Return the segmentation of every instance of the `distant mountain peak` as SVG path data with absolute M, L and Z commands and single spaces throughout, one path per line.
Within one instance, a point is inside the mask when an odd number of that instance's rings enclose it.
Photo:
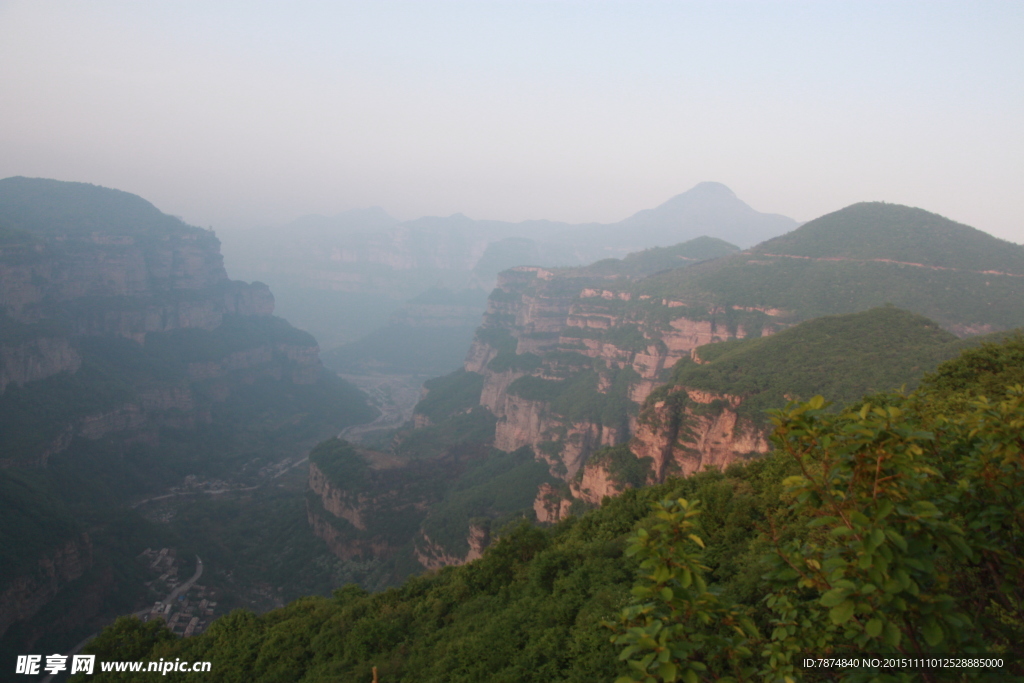
M 714 236 L 744 248 L 795 229 L 800 223 L 788 217 L 758 212 L 736 196 L 732 190 L 722 183 L 707 181 L 699 183 L 688 191 L 675 196 L 654 208 L 640 211 L 615 225 L 634 231 L 644 231 L 652 235 L 647 241 L 664 244 L 676 243 L 704 235 Z
M 718 196 L 732 198 L 736 198 L 736 194 L 727 186 L 721 183 L 713 181 L 705 181 L 699 183 L 688 191 L 682 194 L 690 195 Z

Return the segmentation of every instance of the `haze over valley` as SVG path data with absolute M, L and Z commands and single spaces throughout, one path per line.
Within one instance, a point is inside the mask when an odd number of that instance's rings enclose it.
M 0 680 L 132 681 L 152 664 L 167 681 L 612 681 L 1017 680 L 1024 621 L 1024 215 L 1020 192 L 1024 12 L 1007 4 L 913 6 L 655 3 L 300 3 L 298 10 L 104 0 L 94 3 L 0 3 L 0 296 Z M 807 653 L 839 660 L 822 678 Z

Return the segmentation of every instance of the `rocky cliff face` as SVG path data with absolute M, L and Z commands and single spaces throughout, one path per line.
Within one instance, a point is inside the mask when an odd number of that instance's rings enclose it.
M 664 378 L 666 370 L 703 344 L 771 333 L 784 324 L 776 319 L 782 311 L 730 309 L 649 297 L 635 298 L 625 282 L 614 280 L 595 283 L 594 278 L 574 277 L 573 270 L 558 271 L 531 267 L 502 272 L 485 317 L 484 326 L 466 357 L 465 369 L 485 376 L 480 403 L 499 418 L 494 446 L 510 452 L 526 445 L 552 465 L 552 473 L 570 481 L 580 473 L 594 450 L 627 442 L 637 432 L 639 407 Z M 720 417 L 721 424 L 708 424 L 698 447 L 707 462 L 717 461 L 731 448 L 732 438 L 722 441 L 728 417 Z M 589 484 L 581 488 L 607 493 L 611 489 L 586 475 Z M 580 411 L 579 404 L 590 404 L 593 409 Z
M 11 319 L 23 323 L 59 319 L 68 335 L 117 335 L 143 342 L 147 333 L 186 328 L 215 329 L 226 315 L 271 315 L 274 300 L 265 284 L 233 282 L 227 278 L 216 237 L 207 231 L 181 224 L 164 229 L 161 234 L 123 235 L 98 229 L 87 233 L 65 231 L 38 237 L 31 246 L 17 245 L 0 249 L 0 305 Z
M 541 523 L 554 523 L 566 517 L 569 513 L 572 503 L 572 499 L 566 496 L 549 484 L 542 484 L 539 488 L 533 507 L 537 521 Z
M 7 584 L 0 596 L 0 638 L 14 622 L 30 619 L 64 587 L 79 577 L 93 564 L 93 547 L 87 533 L 63 543 L 39 559 L 32 571 L 19 576 Z
M 274 381 L 291 390 L 323 379 L 316 340 L 272 315 L 275 301 L 266 285 L 228 280 L 215 234 L 163 214 L 139 197 L 95 186 L 14 177 L 0 181 L 0 468 L 41 468 L 37 476 L 44 480 L 73 458 L 91 456 L 89 441 L 104 439 L 103 454 L 115 458 L 132 447 L 144 449 L 160 444 L 169 430 L 191 430 L 213 421 L 218 404 L 264 381 L 259 397 L 268 413 L 293 427 L 306 428 L 305 416 L 265 399 Z M 73 584 L 74 604 L 61 616 L 47 615 L 44 624 L 26 624 L 27 620 L 93 564 L 93 548 L 87 535 L 72 541 L 58 542 L 41 554 L 31 569 L 0 580 L 0 633 L 16 621 L 26 630 L 54 628 L 62 618 L 71 631 L 100 610 L 106 594 L 95 586 L 115 583 L 99 563 L 88 579 Z M 232 439 L 237 426 L 224 424 L 218 433 Z M 96 558 L 105 558 L 109 549 L 97 544 Z M 130 495 L 126 484 L 111 495 Z
M 307 515 L 314 533 L 325 541 L 333 553 L 342 560 L 377 561 L 398 557 L 413 557 L 426 569 L 468 562 L 480 557 L 490 540 L 489 526 L 477 523 L 469 525 L 465 551 L 451 549 L 462 539 L 432 538 L 426 529 L 429 525 L 428 512 L 444 499 L 446 490 L 466 469 L 468 460 L 482 458 L 487 448 L 461 453 L 446 452 L 431 458 L 409 458 L 360 448 L 344 441 L 334 439 L 316 446 L 310 457 Z M 442 534 L 448 530 L 447 525 L 440 525 Z
M 15 230 L 4 233 L 0 248 L 0 397 L 12 386 L 31 388 L 52 377 L 59 385 L 89 362 L 94 373 L 98 363 L 116 376 L 125 353 L 136 358 L 126 375 L 133 398 L 58 412 L 58 423 L 36 427 L 50 436 L 16 452 L 6 449 L 0 464 L 45 464 L 50 456 L 65 449 L 77 437 L 95 440 L 111 434 L 123 434 L 130 440 L 152 442 L 162 427 L 190 428 L 210 420 L 210 404 L 263 377 L 313 384 L 321 371 L 316 341 L 271 318 L 275 302 L 266 284 L 229 281 L 216 237 L 209 231 L 187 225 L 160 212 L 139 198 L 94 186 L 8 178 L 0 188 L 0 213 Z M 184 359 L 184 376 L 169 379 L 166 368 Z M 149 370 L 138 373 L 138 349 L 148 356 Z M 201 359 L 189 360 L 189 349 L 200 345 L 207 350 Z M 120 338 L 138 345 L 116 355 Z
M 81 357 L 68 338 L 45 336 L 22 341 L 13 341 L 0 347 L 0 395 L 10 383 L 20 386 L 26 383 L 42 379 L 61 372 L 75 373 L 81 365 Z
M 709 467 L 723 469 L 741 457 L 768 452 L 769 446 L 764 429 L 739 416 L 736 410 L 743 401 L 740 397 L 676 387 L 668 398 L 649 401 L 640 416 L 638 428 L 629 445 L 631 452 L 639 459 L 649 458 L 651 465 L 650 481 L 661 482 L 668 476 L 688 476 Z
M 487 527 L 477 524 L 470 524 L 468 535 L 466 539 L 469 549 L 465 556 L 453 555 L 437 544 L 433 542 L 427 534 L 421 531 L 416 543 L 415 554 L 417 561 L 427 569 L 432 571 L 447 566 L 455 566 L 464 564 L 480 558 L 490 542 L 490 532 Z
M 415 526 L 425 513 L 427 502 L 409 483 L 409 474 L 399 460 L 379 453 L 359 451 L 353 455 L 363 461 L 368 476 L 355 488 L 342 481 L 335 480 L 313 461 L 309 464 L 309 493 L 307 497 L 307 517 L 315 535 L 323 539 L 333 554 L 343 560 L 360 559 L 386 559 L 392 557 L 398 548 L 408 541 L 394 528 L 398 519 L 409 520 L 406 525 L 400 523 L 396 526 Z
M 548 463 L 551 474 L 568 483 L 568 492 L 540 490 L 533 506 L 540 521 L 554 521 L 564 516 L 574 498 L 594 504 L 632 484 L 605 458 L 592 458 L 603 449 L 628 446 L 629 457 L 648 465 L 647 481 L 659 481 L 671 474 L 689 474 L 708 466 L 722 467 L 743 454 L 765 452 L 768 444 L 763 434 L 736 414 L 739 399 L 683 392 L 688 405 L 648 400 L 655 388 L 663 384 L 677 360 L 695 356 L 695 348 L 712 343 L 772 334 L 790 324 L 785 311 L 765 308 L 720 306 L 638 294 L 630 277 L 594 276 L 592 270 L 519 267 L 500 274 L 480 330 L 465 359 L 464 370 L 484 376 L 479 403 L 498 418 L 494 447 L 507 452 L 529 447 L 537 460 Z

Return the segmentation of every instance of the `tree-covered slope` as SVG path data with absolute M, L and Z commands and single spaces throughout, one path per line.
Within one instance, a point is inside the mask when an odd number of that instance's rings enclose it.
M 0 180 L 0 223 L 7 229 L 21 230 L 43 236 L 66 235 L 88 235 L 94 231 L 123 235 L 137 235 L 156 234 L 169 230 L 188 230 L 192 229 L 177 218 L 165 214 L 143 198 L 130 193 L 84 183 L 77 183 L 37 178 L 11 177 Z
M 181 548 L 202 546 L 215 520 L 198 515 L 176 535 L 169 523 L 187 501 L 200 501 L 208 490 L 228 495 L 286 481 L 282 464 L 301 460 L 305 448 L 349 425 L 371 420 L 376 413 L 361 391 L 321 367 L 315 338 L 272 314 L 274 299 L 265 285 L 229 281 L 214 234 L 164 214 L 138 196 L 92 185 L 13 177 L 0 182 L 0 468 L 0 547 L 0 649 L 3 655 L 42 643 L 48 648 L 67 648 L 117 614 L 132 611 L 156 595 L 147 589 L 148 568 L 135 559 L 143 549 L 174 543 Z M 299 511 L 305 561 L 328 552 L 306 527 L 303 491 L 290 493 Z M 151 515 L 162 523 L 151 524 L 132 506 L 153 498 L 179 508 Z M 224 552 L 225 562 L 207 576 L 230 573 L 235 556 Z
M 920 209 L 881 203 L 860 203 L 829 214 L 740 254 L 688 269 L 655 276 L 637 286 L 637 293 L 724 305 L 780 309 L 797 320 L 858 311 L 888 303 L 926 316 L 958 333 L 1007 329 L 1024 324 L 1024 248 Z
M 101 660 L 210 661 L 221 681 L 283 681 L 369 680 L 375 667 L 382 681 L 505 681 L 684 680 L 720 680 L 727 674 L 746 680 L 885 680 L 894 670 L 835 670 L 821 676 L 800 666 L 803 656 L 962 656 L 1004 659 L 1000 666 L 932 669 L 925 678 L 911 666 L 898 667 L 905 680 L 1014 680 L 1024 673 L 1013 653 L 1024 632 L 1024 568 L 1022 564 L 1024 472 L 1019 436 L 1024 426 L 1024 394 L 1006 386 L 980 401 L 977 383 L 994 388 L 1017 377 L 1023 340 L 1016 338 L 970 351 L 940 367 L 912 396 L 876 395 L 839 414 L 825 412 L 820 398 L 777 415 L 776 453 L 752 462 L 624 493 L 595 510 L 547 529 L 514 525 L 476 562 L 409 580 L 402 587 L 371 595 L 349 586 L 329 598 L 307 598 L 260 617 L 240 611 L 218 621 L 202 636 L 177 640 L 157 625 L 122 619 L 86 648 Z M 169 673 L 165 680 L 186 680 L 191 674 Z M 118 674 L 99 674 L 91 680 L 113 680 Z
M 674 368 L 671 380 L 658 393 L 663 394 L 681 386 L 740 397 L 743 412 L 759 421 L 767 419 L 764 410 L 782 408 L 787 401 L 821 395 L 840 406 L 847 405 L 864 395 L 902 388 L 914 389 L 922 375 L 975 341 L 959 339 L 927 318 L 888 305 L 858 313 L 839 316 L 826 316 L 807 321 L 774 335 L 707 345 L 696 349 L 696 360 L 683 359 Z
M 589 276 L 641 278 L 658 272 L 687 266 L 696 263 L 720 258 L 738 252 L 739 248 L 718 238 L 703 236 L 674 245 L 665 247 L 656 247 L 629 254 L 621 259 L 606 259 L 574 270 L 580 275 Z

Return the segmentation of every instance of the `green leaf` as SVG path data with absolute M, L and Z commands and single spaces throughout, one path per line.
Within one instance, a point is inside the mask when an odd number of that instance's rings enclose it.
M 833 588 L 822 595 L 820 602 L 822 606 L 830 608 L 838 605 L 845 600 L 849 592 L 846 588 Z
M 845 600 L 845 601 L 831 609 L 829 613 L 830 618 L 833 624 L 840 625 L 848 621 L 853 615 L 855 607 L 854 601 L 850 600 Z
M 884 624 L 882 640 L 884 644 L 890 647 L 898 647 L 902 637 L 902 632 L 891 621 Z
M 927 643 L 931 646 L 935 646 L 942 642 L 944 635 L 941 628 L 934 618 L 928 618 L 923 624 L 921 630 Z
M 889 540 L 893 542 L 901 551 L 906 552 L 908 548 L 906 540 L 899 534 L 895 530 L 887 529 L 885 533 Z
M 677 679 L 677 668 L 675 664 L 667 661 L 659 666 L 657 672 L 662 679 L 670 683 Z
M 873 638 L 878 637 L 881 633 L 883 629 L 883 623 L 881 619 L 877 618 L 870 619 L 865 627 L 865 632 Z

